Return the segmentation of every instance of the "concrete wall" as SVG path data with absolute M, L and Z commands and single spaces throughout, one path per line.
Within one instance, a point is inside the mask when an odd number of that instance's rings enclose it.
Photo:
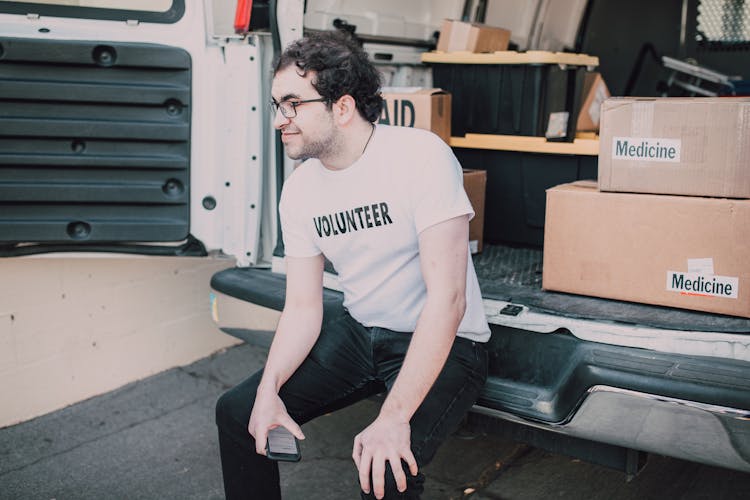
M 131 382 L 173 367 L 187 364 L 238 342 L 235 338 L 222 333 L 212 321 L 209 282 L 215 272 L 234 265 L 232 258 L 199 258 L 107 256 L 48 256 L 0 259 L 0 409 L 0 427 L 14 424 L 111 390 Z

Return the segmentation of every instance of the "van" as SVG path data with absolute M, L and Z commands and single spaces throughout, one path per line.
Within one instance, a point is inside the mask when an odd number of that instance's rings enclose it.
M 308 30 L 345 29 L 355 33 L 391 85 L 432 88 L 435 76 L 435 36 L 443 19 L 507 20 L 515 51 L 580 52 L 598 58 L 599 65 L 572 63 L 576 73 L 599 70 L 613 95 L 655 95 L 691 92 L 679 80 L 683 72 L 653 56 L 659 52 L 684 59 L 700 54 L 714 67 L 727 64 L 729 73 L 744 52 L 713 50 L 734 43 L 719 32 L 697 31 L 699 1 L 639 2 L 622 7 L 583 1 L 564 2 L 568 17 L 559 15 L 562 2 L 527 2 L 531 7 L 512 11 L 511 2 L 366 2 L 161 0 L 157 2 L 105 1 L 0 1 L 0 253 L 7 258 L 50 253 L 124 253 L 173 257 L 229 255 L 237 266 L 216 273 L 210 282 L 213 317 L 220 329 L 251 343 L 268 344 L 284 300 L 283 245 L 279 236 L 277 206 L 281 185 L 293 168 L 270 124 L 270 68 L 279 49 Z M 561 137 L 518 140 L 464 134 L 449 139 L 464 167 L 488 171 L 483 250 L 473 256 L 491 329 L 489 377 L 473 412 L 516 439 L 635 473 L 648 452 L 750 472 L 750 319 L 542 289 L 547 188 L 596 176 L 597 138 L 569 138 L 565 126 Z M 326 315 L 343 310 L 335 274 L 328 268 L 324 298 Z M 632 39 L 644 7 L 659 27 L 641 34 L 664 38 L 646 44 Z M 705 78 L 698 91 L 719 94 L 736 80 Z M 571 64 L 552 60 L 550 69 L 569 71 Z M 550 19 L 570 20 L 544 30 Z M 253 318 L 262 316 L 272 320 L 256 327 Z M 564 104 L 575 115 L 575 99 Z M 547 123 L 531 132 L 544 135 Z

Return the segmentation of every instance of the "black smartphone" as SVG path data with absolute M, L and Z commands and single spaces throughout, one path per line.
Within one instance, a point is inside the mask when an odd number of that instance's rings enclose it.
M 282 461 L 296 462 L 301 459 L 301 455 L 299 445 L 297 438 L 282 426 L 269 430 L 266 449 L 268 458 L 273 460 Z

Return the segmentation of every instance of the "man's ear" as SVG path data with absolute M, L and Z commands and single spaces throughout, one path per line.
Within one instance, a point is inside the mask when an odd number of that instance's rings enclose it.
M 353 97 L 349 94 L 345 94 L 333 103 L 332 107 L 335 119 L 339 125 L 345 125 L 351 122 L 358 112 L 356 107 L 356 103 Z

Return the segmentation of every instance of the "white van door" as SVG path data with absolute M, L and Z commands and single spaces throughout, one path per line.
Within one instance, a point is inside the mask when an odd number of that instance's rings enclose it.
M 221 16 L 234 14 L 235 3 L 189 0 L 128 1 L 120 0 L 70 2 L 55 0 L 17 2 L 0 0 L 0 245 L 2 256 L 55 251 L 104 251 L 172 255 L 200 255 L 216 249 L 237 256 L 241 265 L 255 263 L 258 256 L 259 218 L 268 131 L 264 130 L 264 66 L 269 66 L 267 35 L 237 35 L 221 28 Z

